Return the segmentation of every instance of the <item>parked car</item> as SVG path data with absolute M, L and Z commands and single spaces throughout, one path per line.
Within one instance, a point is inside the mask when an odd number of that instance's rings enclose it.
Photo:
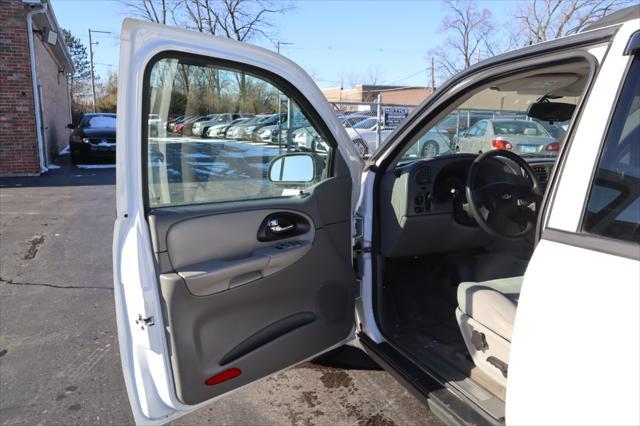
M 356 124 L 346 128 L 346 130 L 355 146 L 356 146 L 361 156 L 366 156 L 377 149 L 377 117 L 368 117 Z M 380 129 L 381 139 L 380 144 L 382 144 L 391 131 L 390 129 Z
M 220 114 L 210 114 L 206 115 L 195 116 L 194 118 L 184 121 L 177 132 L 180 133 L 184 136 L 192 136 L 194 135 L 193 131 L 193 127 L 200 123 L 210 121 L 215 119 Z M 196 135 L 200 137 L 200 134 Z
M 230 122 L 223 123 L 211 125 L 207 127 L 206 132 L 203 128 L 203 132 L 205 132 L 205 137 L 212 138 L 224 138 L 229 128 L 247 122 L 251 117 L 241 117 L 243 118 L 238 118 Z
M 263 123 L 267 122 L 272 119 L 273 114 L 268 114 L 266 115 L 258 115 L 248 120 L 234 125 L 229 127 L 226 132 L 225 136 L 227 139 L 242 140 L 251 140 L 252 133 L 257 127 L 261 127 Z
M 470 128 L 459 135 L 456 148 L 460 152 L 467 152 L 480 153 L 495 149 L 512 150 L 516 152 L 525 154 L 538 153 L 550 153 L 557 154 L 560 147 L 559 142 L 549 134 L 541 124 L 533 120 L 493 119 L 489 120 L 480 120 Z
M 534 120 L 544 127 L 547 132 L 557 141 L 561 144 L 563 142 L 566 134 L 567 128 L 567 123 L 549 123 L 548 121 L 540 120 Z
M 279 145 L 294 144 L 293 140 L 295 133 L 298 129 L 307 127 L 310 125 L 307 119 L 300 113 L 296 113 L 289 124 L 287 114 L 283 114 L 279 123 L 265 126 L 255 131 L 255 141 Z M 288 134 L 290 130 L 292 133 L 291 141 L 288 140 Z
M 116 142 L 116 114 L 112 113 L 85 113 L 80 120 L 77 126 L 70 124 L 66 127 L 73 130 L 69 139 L 69 144 L 71 160 L 73 164 L 83 163 L 98 158 L 106 158 L 115 160 Z
M 443 84 L 403 122 L 365 163 L 329 103 L 312 79 L 292 61 L 257 46 L 164 25 L 127 19 L 121 31 L 119 115 L 122 126 L 118 136 L 128 147 L 117 159 L 116 208 L 113 248 L 113 287 L 122 370 L 136 424 L 165 424 L 252 383 L 299 364 L 353 340 L 446 424 L 495 425 L 640 425 L 640 169 L 640 6 L 616 12 L 580 33 L 501 54 L 472 65 Z M 219 69 L 238 77 L 248 74 L 284 102 L 294 99 L 329 146 L 328 152 L 292 152 L 247 144 L 205 144 L 186 140 L 176 149 L 163 150 L 162 162 L 140 161 L 157 146 L 140 135 L 151 82 L 140 77 L 156 71 L 169 79 L 170 65 L 182 63 L 208 71 Z M 429 159 L 406 155 L 446 116 L 472 104 L 488 109 L 502 107 L 520 111 L 530 119 L 569 123 L 567 136 L 556 156 L 510 149 L 487 149 L 482 153 L 441 153 Z M 545 136 L 524 135 L 519 119 L 516 125 L 499 123 L 528 138 Z M 162 100 L 166 107 L 184 91 Z
M 356 125 L 366 119 L 378 116 L 376 111 L 359 111 L 357 112 L 342 116 L 341 120 L 346 128 Z
M 276 125 L 280 120 L 286 118 L 286 115 L 271 114 L 269 115 L 262 116 L 255 122 L 251 123 L 247 122 L 246 125 L 241 125 L 241 131 L 242 133 L 239 138 L 243 140 L 250 141 L 259 141 L 258 137 L 258 133 L 263 127 L 268 126 Z
M 169 132 L 174 132 L 173 126 L 177 123 L 184 119 L 186 117 L 183 115 L 178 115 L 180 116 L 176 116 L 168 120 L 166 124 L 166 130 Z
M 454 152 L 451 148 L 451 142 L 447 134 L 444 133 L 436 128 L 432 128 L 421 137 L 416 144 L 413 145 L 410 151 L 405 154 L 409 156 L 428 158 L 426 157 L 434 157 Z
M 221 113 L 219 114 L 215 114 L 211 117 L 205 120 L 198 121 L 193 125 L 192 130 L 193 135 L 198 136 L 206 136 L 207 129 L 211 126 L 229 123 L 236 119 L 245 117 L 250 118 L 254 116 L 254 114 L 242 113 Z

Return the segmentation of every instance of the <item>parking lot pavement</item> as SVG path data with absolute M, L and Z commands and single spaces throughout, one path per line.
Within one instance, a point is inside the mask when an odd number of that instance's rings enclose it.
M 113 301 L 111 269 L 111 238 L 115 210 L 114 169 L 80 169 L 70 166 L 63 156 L 59 168 L 41 177 L 0 179 L 0 365 L 0 424 L 131 424 L 132 419 L 120 366 Z M 306 364 L 244 388 L 234 394 L 177 421 L 180 425 L 203 424 L 290 425 L 324 424 L 439 424 L 431 413 L 383 371 L 342 370 Z

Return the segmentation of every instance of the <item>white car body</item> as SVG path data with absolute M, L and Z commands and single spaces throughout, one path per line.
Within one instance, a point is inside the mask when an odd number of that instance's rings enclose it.
M 376 120 L 375 116 L 365 119 L 351 127 L 347 127 L 346 130 L 351 139 L 357 146 L 363 156 L 370 154 L 377 150 L 383 144 L 387 137 L 391 134 L 392 130 L 388 129 L 380 129 L 380 141 L 378 144 L 378 134 Z M 360 141 L 364 142 L 366 146 L 362 145 Z M 371 123 L 371 125 L 367 125 L 363 127 L 367 123 Z
M 591 173 L 599 158 L 600 142 L 607 131 L 607 118 L 614 107 L 620 82 L 624 80 L 629 58 L 624 52 L 631 35 L 640 28 L 640 19 L 633 19 L 620 26 L 608 46 L 590 51 L 600 64 L 599 71 L 574 132 L 577 143 L 563 153 L 563 165 L 553 180 L 553 201 L 542 219 L 542 225 L 553 238 L 542 236 L 526 272 L 516 320 L 507 388 L 506 424 L 640 424 L 638 405 L 640 398 L 640 259 L 607 252 L 606 247 L 580 245 L 571 239 L 580 227 L 583 206 L 590 189 Z M 289 60 L 270 51 L 246 44 L 162 25 L 126 19 L 121 32 L 118 103 L 117 208 L 113 245 L 114 285 L 118 333 L 123 372 L 135 420 L 140 424 L 162 424 L 202 407 L 209 401 L 196 405 L 183 404 L 176 396 L 161 297 L 158 287 L 148 222 L 145 215 L 141 124 L 144 69 L 152 58 L 165 51 L 175 51 L 242 64 L 261 69 L 286 81 L 308 101 L 338 144 L 338 152 L 345 161 L 353 186 L 350 200 L 344 200 L 362 223 L 361 233 L 362 247 L 370 247 L 374 237 L 373 226 L 375 167 L 362 172 L 363 163 L 352 141 L 356 137 L 375 142 L 376 133 L 372 128 L 365 133 L 345 129 L 320 90 L 301 68 Z M 385 343 L 373 313 L 373 266 L 371 252 L 363 249 L 358 262 L 362 272 L 355 314 L 358 333 L 377 344 Z M 406 123 L 395 131 L 390 140 L 371 161 L 372 166 L 380 166 L 410 132 L 412 124 Z M 459 82 L 453 91 L 470 84 L 473 78 Z M 355 221 L 350 232 L 356 236 Z

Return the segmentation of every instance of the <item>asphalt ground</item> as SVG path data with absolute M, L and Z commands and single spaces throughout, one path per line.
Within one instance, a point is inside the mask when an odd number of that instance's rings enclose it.
M 133 424 L 132 417 L 121 371 L 116 331 L 111 269 L 111 242 L 115 208 L 115 169 L 79 169 L 70 165 L 66 155 L 57 160 L 60 167 L 40 177 L 0 179 L 0 424 Z M 430 425 L 439 423 L 432 413 L 415 399 L 386 372 L 377 370 L 339 369 L 307 363 L 244 388 L 177 421 L 181 425 L 209 424 L 222 425 Z

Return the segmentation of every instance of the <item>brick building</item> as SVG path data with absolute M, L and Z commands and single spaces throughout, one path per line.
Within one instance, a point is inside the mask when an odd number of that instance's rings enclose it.
M 37 175 L 47 170 L 47 165 L 51 163 L 61 147 L 66 146 L 70 131 L 65 126 L 71 122 L 71 111 L 69 87 L 69 75 L 73 70 L 73 64 L 51 6 L 47 0 L 0 0 L 0 89 L 0 176 L 17 175 Z
M 340 88 L 326 88 L 321 90 L 329 102 L 375 102 L 380 94 L 382 103 L 416 105 L 420 103 L 434 91 L 429 87 L 414 87 L 400 86 L 378 85 L 358 85 L 353 88 L 348 89 Z

